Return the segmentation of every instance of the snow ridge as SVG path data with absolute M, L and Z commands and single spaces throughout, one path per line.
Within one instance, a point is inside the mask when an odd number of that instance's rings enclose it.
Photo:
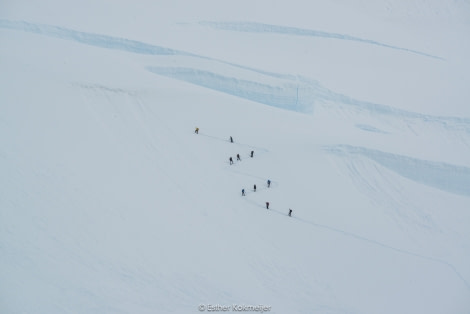
M 230 64 L 236 67 L 267 76 L 272 77 L 259 82 L 251 80 L 228 76 L 224 74 L 216 73 L 207 69 L 199 69 L 187 67 L 167 67 L 163 66 L 157 67 L 146 67 L 150 72 L 214 90 L 275 107 L 305 113 L 313 113 L 316 104 L 332 106 L 345 109 L 355 109 L 369 114 L 378 115 L 394 118 L 401 122 L 408 119 L 437 125 L 445 130 L 462 132 L 470 134 L 470 118 L 435 116 L 408 111 L 384 105 L 359 100 L 328 89 L 315 80 L 299 76 L 278 74 Z M 267 85 L 266 81 L 272 81 L 271 85 Z
M 235 78 L 212 72 L 207 69 L 196 69 L 188 67 L 146 67 L 151 72 L 215 90 L 275 107 L 305 113 L 313 113 L 315 104 L 330 103 L 349 105 L 373 114 L 387 115 L 401 118 L 414 119 L 438 124 L 445 129 L 462 131 L 470 134 L 470 118 L 435 116 L 417 113 L 399 109 L 390 106 L 361 101 L 333 91 L 323 86 L 318 82 L 312 79 L 299 76 L 282 74 L 256 69 L 182 51 L 118 37 L 82 32 L 61 27 L 0 19 L 0 28 L 17 30 L 74 41 L 84 44 L 102 48 L 118 50 L 147 55 L 193 57 L 207 60 L 214 63 L 219 63 L 271 77 L 280 80 L 274 85 Z M 258 29 L 258 23 L 247 23 L 245 27 Z M 232 25 L 232 24 L 219 23 L 216 25 Z
M 402 176 L 421 184 L 424 184 L 447 192 L 470 197 L 470 168 L 446 163 L 423 160 L 366 148 L 347 145 L 336 145 L 338 146 L 326 147 L 325 151 L 332 153 L 345 158 L 348 158 L 354 155 L 364 157 L 374 161 L 383 166 L 397 173 Z
M 271 106 L 305 113 L 311 111 L 313 100 L 310 96 L 299 98 L 299 87 L 291 83 L 282 83 L 278 85 L 270 85 L 263 83 L 235 78 L 226 76 L 209 71 L 183 67 L 148 67 L 147 69 L 153 73 L 187 82 L 214 90 L 257 102 Z
M 181 55 L 190 56 L 192 54 L 159 46 L 143 43 L 138 41 L 104 35 L 76 31 L 66 28 L 48 25 L 36 24 L 19 21 L 12 21 L 0 19 L 0 28 L 3 28 L 28 32 L 62 39 L 66 40 L 70 40 L 84 44 L 103 48 L 119 50 L 140 54 L 153 55 Z
M 199 25 L 207 26 L 212 28 L 230 31 L 256 33 L 266 33 L 298 36 L 315 37 L 335 39 L 359 42 L 367 44 L 375 45 L 387 48 L 399 50 L 441 60 L 446 60 L 441 57 L 410 49 L 395 46 L 368 39 L 365 39 L 345 34 L 332 33 L 328 32 L 291 27 L 251 22 L 221 22 L 201 21 Z

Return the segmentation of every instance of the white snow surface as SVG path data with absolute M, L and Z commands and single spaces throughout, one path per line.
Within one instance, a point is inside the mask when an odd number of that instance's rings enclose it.
M 0 313 L 194 313 L 214 311 L 272 313 L 470 313 L 470 1 L 433 0 L 215 1 L 118 1 L 0 0 Z

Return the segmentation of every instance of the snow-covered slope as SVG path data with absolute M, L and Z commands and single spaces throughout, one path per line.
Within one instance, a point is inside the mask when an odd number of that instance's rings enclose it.
M 263 306 L 271 313 L 468 313 L 470 309 L 470 167 L 469 53 L 470 7 L 469 1 L 375 1 L 371 7 L 368 2 L 330 1 L 321 2 L 249 1 L 225 2 L 215 1 L 133 2 L 85 1 L 75 6 L 67 2 L 48 0 L 39 6 L 22 1 L 0 1 L 0 313 L 193 313 L 219 305 L 236 312 L 234 305 Z M 290 207 L 294 217 L 286 216 Z

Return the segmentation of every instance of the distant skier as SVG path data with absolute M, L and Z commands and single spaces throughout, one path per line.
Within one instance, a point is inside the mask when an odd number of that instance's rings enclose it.
M 256 184 L 254 184 L 254 192 L 256 192 Z
M 195 133 L 198 134 L 199 130 L 198 126 L 197 128 L 196 126 Z
M 271 182 L 268 178 L 267 183 L 268 189 L 270 186 Z
M 252 158 L 254 154 L 254 151 L 251 151 L 251 153 L 250 157 Z
M 230 138 L 230 142 L 233 143 L 233 139 L 231 135 Z
M 266 202 L 266 209 L 269 209 L 269 202 Z
M 238 153 L 237 156 L 237 160 L 241 161 L 240 155 Z
M 233 160 L 231 156 L 229 159 L 230 165 L 234 164 L 233 163 Z
M 242 196 L 245 196 L 245 191 L 246 190 L 242 189 Z
M 293 209 L 289 209 L 288 217 L 289 215 L 291 218 L 292 210 Z

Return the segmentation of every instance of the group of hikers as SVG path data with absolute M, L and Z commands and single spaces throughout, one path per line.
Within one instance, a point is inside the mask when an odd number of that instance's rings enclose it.
M 232 157 L 229 157 L 229 162 L 231 166 L 234 162 Z M 241 159 L 240 154 L 237 154 L 236 157 L 237 157 L 237 161 L 241 161 Z M 254 151 L 251 151 L 250 157 L 253 157 L 254 153 Z
M 267 187 L 270 188 L 271 184 L 271 180 L 268 179 L 267 182 Z M 270 209 L 269 208 L 270 203 L 268 202 L 264 203 L 266 204 L 266 209 Z M 291 216 L 292 214 L 292 209 L 289 209 L 288 216 Z M 247 195 L 245 193 L 245 189 L 242 189 L 242 196 L 243 196 Z M 256 184 L 254 184 L 253 189 L 254 192 L 256 192 L 257 186 L 256 188 Z
M 268 178 L 267 182 L 267 186 L 269 189 L 271 182 Z M 245 189 L 242 189 L 242 196 L 245 196 Z M 254 184 L 253 191 L 256 192 L 256 184 Z
M 234 162 L 232 157 L 229 157 L 229 163 L 231 166 Z M 268 179 L 267 182 L 267 187 L 270 188 L 271 184 L 271 180 Z M 237 161 L 241 161 L 240 154 L 237 154 L 236 157 L 237 157 Z M 234 143 L 233 137 L 231 135 L 229 139 L 231 143 Z M 254 153 L 253 149 L 250 153 L 250 157 L 253 158 L 254 154 Z M 197 134 L 199 133 L 199 129 L 197 126 L 195 129 L 195 133 Z M 292 209 L 289 209 L 288 216 L 291 216 L 292 214 Z M 242 189 L 242 196 L 245 196 L 245 189 Z M 266 202 L 266 209 L 269 209 L 269 202 Z M 256 184 L 254 184 L 253 189 L 254 192 L 256 192 Z

